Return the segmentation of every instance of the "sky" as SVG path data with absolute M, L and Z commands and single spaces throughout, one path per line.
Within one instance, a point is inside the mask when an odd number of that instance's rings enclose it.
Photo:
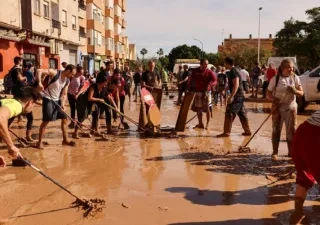
M 125 15 L 128 24 L 125 33 L 129 38 L 129 43 L 136 43 L 137 52 L 137 56 L 141 58 L 140 50 L 145 47 L 148 51 L 147 57 L 151 57 L 155 56 L 157 49 L 162 48 L 167 55 L 173 47 L 184 44 L 191 45 L 196 45 L 201 48 L 200 42 L 194 40 L 195 37 L 203 42 L 204 51 L 209 52 L 217 52 L 218 45 L 222 42 L 223 38 L 229 38 L 229 34 L 232 34 L 233 38 L 248 38 L 251 33 L 254 39 L 258 37 L 259 13 L 259 7 L 262 7 L 261 14 L 261 38 L 268 38 L 270 33 L 274 36 L 283 26 L 283 22 L 291 17 L 297 20 L 302 20 L 307 21 L 305 10 L 320 6 L 320 0 L 214 0 L 127 0 L 127 11 Z

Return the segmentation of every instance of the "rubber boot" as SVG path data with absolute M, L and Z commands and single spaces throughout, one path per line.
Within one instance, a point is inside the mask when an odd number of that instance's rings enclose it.
M 26 133 L 26 140 L 29 142 L 34 142 L 34 139 L 32 137 L 31 130 L 27 130 Z

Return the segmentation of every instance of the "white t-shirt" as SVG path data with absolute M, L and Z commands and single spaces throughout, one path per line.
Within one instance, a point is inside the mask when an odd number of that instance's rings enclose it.
M 276 88 L 276 82 L 277 76 L 274 76 L 271 80 L 268 87 L 268 90 L 272 92 L 274 97 L 280 100 L 280 109 L 282 109 L 286 110 L 291 107 L 297 107 L 296 98 L 295 94 L 292 93 L 287 91 L 287 87 L 289 86 L 293 86 L 297 88 L 302 85 L 301 84 L 300 78 L 298 76 L 294 75 L 294 76 L 285 77 L 281 76 L 279 78 L 278 84 Z
M 318 111 L 314 113 L 307 121 L 309 123 L 316 126 L 320 126 L 320 111 Z
M 68 78 L 65 78 L 63 82 L 61 78 L 61 74 L 60 74 L 58 79 L 54 82 L 50 84 L 44 92 L 43 98 L 44 97 L 50 99 L 54 101 L 58 101 L 60 98 L 62 90 L 65 86 L 68 81 Z
M 249 76 L 248 70 L 247 72 L 245 69 L 241 69 L 240 72 L 241 80 L 243 81 L 247 81 L 247 79 Z

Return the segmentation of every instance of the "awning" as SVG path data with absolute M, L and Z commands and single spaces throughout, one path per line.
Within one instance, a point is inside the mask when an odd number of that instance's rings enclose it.
M 46 47 L 50 47 L 50 43 L 45 42 L 41 42 L 30 39 L 27 39 L 27 42 L 30 44 L 41 46 Z

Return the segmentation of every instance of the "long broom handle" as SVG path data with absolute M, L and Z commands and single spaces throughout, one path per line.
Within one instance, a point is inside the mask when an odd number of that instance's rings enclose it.
M 186 125 L 194 119 L 201 113 L 207 108 L 205 108 L 203 109 L 199 112 L 193 117 L 184 124 Z M 209 104 L 208 107 L 208 108 L 212 106 L 213 104 L 213 102 Z
M 18 135 L 11 130 L 9 128 L 9 132 L 15 136 L 18 140 L 19 143 L 20 141 L 20 145 L 21 143 L 24 147 L 26 145 L 21 139 Z
M 50 177 L 43 172 L 35 166 L 28 161 L 22 158 L 18 158 L 21 160 L 25 163 L 30 167 L 35 170 L 43 176 L 49 180 L 53 183 L 58 186 L 66 192 L 75 198 L 79 201 L 81 201 L 81 203 L 86 204 L 85 201 L 80 198 L 74 194 L 66 188 Z
M 271 112 L 263 122 L 260 126 L 255 132 L 244 146 L 245 147 L 247 147 L 252 140 L 255 136 L 260 130 L 263 126 L 268 120 L 271 116 L 275 110 L 274 108 Z
M 54 101 L 52 99 L 52 103 L 53 101 L 54 103 L 67 117 L 74 123 L 75 123 L 76 126 L 84 133 L 86 133 L 79 124 L 79 123 L 71 118 L 72 117 L 68 115 L 65 111 L 66 110 L 63 110 L 61 106 Z M 47 92 L 44 90 L 43 92 L 47 94 L 51 97 L 51 95 Z

